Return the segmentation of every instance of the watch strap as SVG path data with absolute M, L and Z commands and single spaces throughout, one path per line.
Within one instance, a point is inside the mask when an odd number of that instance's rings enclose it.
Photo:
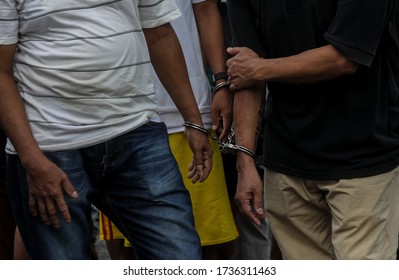
M 228 78 L 228 76 L 226 72 L 219 72 L 217 73 L 216 73 L 212 75 L 212 79 L 214 83 L 218 80 L 224 79 L 227 80 Z

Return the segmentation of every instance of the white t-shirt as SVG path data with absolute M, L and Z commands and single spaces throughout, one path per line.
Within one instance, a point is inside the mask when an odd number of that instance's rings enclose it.
M 190 80 L 205 128 L 211 128 L 211 90 L 209 81 L 205 70 L 197 27 L 193 11 L 192 4 L 206 1 L 204 0 L 175 0 L 181 12 L 182 16 L 171 22 L 182 47 L 188 70 Z M 156 82 L 155 82 L 158 101 L 158 112 L 168 128 L 168 133 L 172 133 L 179 132 L 184 130 L 183 124 L 184 120 L 174 104 L 172 100 L 154 73 Z
M 0 44 L 17 44 L 14 72 L 18 88 L 25 103 L 26 112 L 35 138 L 42 150 L 49 151 L 75 149 L 97 144 L 136 128 L 154 117 L 158 119 L 150 59 L 142 28 L 154 27 L 172 21 L 181 15 L 173 0 L 123 0 L 119 1 L 103 0 L 63 0 L 57 1 L 35 0 L 0 0 Z M 14 152 L 13 147 L 8 142 L 7 151 Z

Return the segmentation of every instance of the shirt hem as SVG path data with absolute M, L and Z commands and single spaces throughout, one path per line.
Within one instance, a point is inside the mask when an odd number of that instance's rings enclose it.
M 275 172 L 281 173 L 287 175 L 309 180 L 335 180 L 348 179 L 363 178 L 383 174 L 391 171 L 398 167 L 399 163 L 392 163 L 378 167 L 379 168 L 353 170 L 330 172 L 311 172 L 303 170 L 294 169 L 277 165 L 277 164 L 265 161 L 264 164 L 265 167 Z

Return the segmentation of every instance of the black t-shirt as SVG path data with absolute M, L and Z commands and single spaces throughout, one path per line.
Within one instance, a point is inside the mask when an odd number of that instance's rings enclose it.
M 281 173 L 308 179 L 328 180 L 371 176 L 387 172 L 398 166 L 399 154 L 399 69 L 398 0 L 263 0 L 259 1 L 237 0 L 227 0 L 235 45 L 250 47 L 266 58 L 284 57 L 329 44 L 333 45 L 344 55 L 360 64 L 356 74 L 339 78 L 331 81 L 308 85 L 298 85 L 268 82 L 269 94 L 266 123 L 264 129 L 264 166 Z

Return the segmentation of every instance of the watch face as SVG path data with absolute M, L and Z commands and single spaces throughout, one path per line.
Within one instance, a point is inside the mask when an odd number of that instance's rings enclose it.
M 213 82 L 215 82 L 217 80 L 224 79 L 228 79 L 228 76 L 226 72 L 220 72 L 213 75 Z

